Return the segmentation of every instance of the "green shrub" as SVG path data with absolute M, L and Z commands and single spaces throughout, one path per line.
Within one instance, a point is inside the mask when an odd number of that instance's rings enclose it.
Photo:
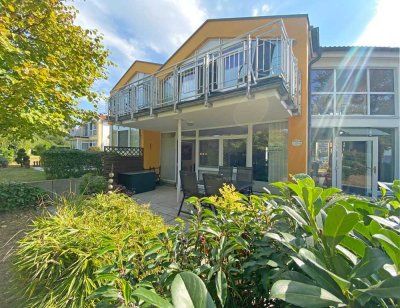
M 46 176 L 49 179 L 56 179 L 76 177 L 80 177 L 89 172 L 98 173 L 99 175 L 102 171 L 102 164 L 101 153 L 84 151 L 69 149 L 63 149 L 53 149 L 43 152 L 41 158 Z
M 21 167 L 27 165 L 29 161 L 29 157 L 26 153 L 26 150 L 22 148 L 18 150 L 17 153 L 15 160 L 17 163 L 21 165 Z
M 187 226 L 183 223 L 168 230 L 149 242 L 150 246 L 145 255 L 144 263 L 147 269 L 157 269 L 156 273 L 146 276 L 141 279 L 132 272 L 124 277 L 129 287 L 121 288 L 127 284 L 121 283 L 121 278 L 114 279 L 107 289 L 115 294 L 122 294 L 123 300 L 115 298 L 113 304 L 140 306 L 140 300 L 159 307 L 156 303 L 158 299 L 166 307 L 164 300 L 172 300 L 174 304 L 182 299 L 173 290 L 173 282 L 181 272 L 190 271 L 199 276 L 203 281 L 210 295 L 199 289 L 193 292 L 207 298 L 212 297 L 214 302 L 219 306 L 233 307 L 262 306 L 268 301 L 268 278 L 273 274 L 276 267 L 281 264 L 282 252 L 274 247 L 272 241 L 263 235 L 272 227 L 272 207 L 265 204 L 265 200 L 256 196 L 249 199 L 227 186 L 222 190 L 222 198 L 210 198 L 201 200 L 206 203 L 214 203 L 218 211 L 217 215 L 210 210 L 201 208 L 197 215 L 193 216 Z M 116 260 L 113 266 L 107 268 L 107 274 L 119 273 L 121 269 Z M 93 296 L 102 296 L 103 288 L 95 292 Z M 156 302 L 149 302 L 149 292 Z M 104 299 L 110 305 L 110 297 Z M 164 297 L 160 299 L 155 292 Z M 193 307 L 205 307 L 197 304 Z
M 93 147 L 89 147 L 87 150 L 87 151 L 92 152 L 100 152 L 101 151 L 100 147 L 96 146 L 91 146 Z
M 0 166 L 1 168 L 5 168 L 7 167 L 9 163 L 7 159 L 8 158 L 3 157 L 5 156 L 0 155 Z
M 295 183 L 275 183 L 285 197 L 285 203 L 281 208 L 292 222 L 291 236 L 287 236 L 277 228 L 274 233 L 267 234 L 277 243 L 289 249 L 288 254 L 290 258 L 287 264 L 288 269 L 280 275 L 271 287 L 270 296 L 301 307 L 322 307 L 335 306 L 358 307 L 397 307 L 400 303 L 400 256 L 400 223 L 399 218 L 391 215 L 391 210 L 367 199 L 348 196 L 337 196 L 338 189 L 333 188 L 327 189 L 316 187 L 314 181 L 306 175 L 298 175 L 294 177 Z
M 400 181 L 393 186 L 394 197 L 375 202 L 366 199 L 343 195 L 337 188 L 323 189 L 315 186 L 314 181 L 306 175 L 298 175 L 293 178 L 294 183 L 277 183 L 273 184 L 279 191 L 278 195 L 267 194 L 262 197 L 251 196 L 249 200 L 233 192 L 229 188 L 224 189 L 222 198 L 205 198 L 202 202 L 210 202 L 217 206 L 217 214 L 209 210 L 202 211 L 190 221 L 187 229 L 182 225 L 168 230 L 150 241 L 151 245 L 145 253 L 144 263 L 148 269 L 157 269 L 156 273 L 141 278 L 132 272 L 122 277 L 116 275 L 121 269 L 119 260 L 102 272 L 110 275 L 107 284 L 105 284 L 91 295 L 100 298 L 106 303 L 129 306 L 152 305 L 158 307 L 187 303 L 192 307 L 256 307 L 293 305 L 297 307 L 400 307 L 400 219 L 393 215 L 400 205 Z
M 90 195 L 95 194 L 102 193 L 106 192 L 107 186 L 107 181 L 103 176 L 95 175 L 88 173 L 90 174 L 85 174 L 82 178 L 82 180 L 79 186 L 80 193 L 83 194 Z
M 36 155 L 41 156 L 43 152 L 44 152 L 50 149 L 51 146 L 49 142 L 44 142 L 44 141 L 35 145 L 33 149 L 32 150 L 32 155 Z
M 38 205 L 43 199 L 47 199 L 47 193 L 40 188 L 28 186 L 27 184 L 17 183 L 0 183 L 0 212 L 3 212 L 16 209 L 34 207 Z
M 59 201 L 57 212 L 54 216 L 48 215 L 35 219 L 32 228 L 19 243 L 16 266 L 21 278 L 19 285 L 25 289 L 29 304 L 33 307 L 75 307 L 94 306 L 94 301 L 84 301 L 92 291 L 104 282 L 104 277 L 99 276 L 95 279 L 95 272 L 116 259 L 121 261 L 123 252 L 129 251 L 134 273 L 138 276 L 145 274 L 144 269 L 140 261 L 146 248 L 145 243 L 159 233 L 165 230 L 162 218 L 153 214 L 146 205 L 139 205 L 132 199 L 120 194 L 96 195 L 91 198 L 77 198 L 70 200 Z M 120 263 L 122 269 L 124 264 Z

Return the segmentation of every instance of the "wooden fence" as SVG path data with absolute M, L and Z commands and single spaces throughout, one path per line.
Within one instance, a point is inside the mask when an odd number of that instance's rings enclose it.
M 116 174 L 123 172 L 129 172 L 140 171 L 144 169 L 143 161 L 144 153 L 143 148 L 137 147 L 108 147 L 106 146 L 102 155 L 103 163 L 103 168 L 105 175 L 106 175 L 112 171 Z

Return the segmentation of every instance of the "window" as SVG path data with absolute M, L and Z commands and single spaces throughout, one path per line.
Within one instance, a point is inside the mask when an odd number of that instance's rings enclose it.
M 331 128 L 313 128 L 311 131 L 311 165 L 310 175 L 313 177 L 318 186 L 325 187 L 330 187 L 332 184 L 332 156 L 333 146 L 334 130 Z
M 168 103 L 172 101 L 173 100 L 174 92 L 174 83 L 173 76 L 171 75 L 167 77 L 166 77 L 163 82 L 163 98 L 162 102 L 164 103 Z
M 96 135 L 97 132 L 96 123 L 90 123 L 88 124 L 87 125 L 87 132 L 88 132 L 87 136 L 92 136 Z
M 218 89 L 218 61 L 213 58 L 217 58 L 219 55 L 219 53 L 214 53 L 214 54 L 210 56 L 212 60 L 210 61 L 209 66 L 209 77 L 208 75 L 209 83 L 209 87 L 210 91 L 213 91 Z
M 334 113 L 334 96 L 331 94 L 315 94 L 311 96 L 311 102 L 312 114 L 315 115 L 333 115 Z
M 224 67 L 223 84 L 224 87 L 232 87 L 237 85 L 242 79 L 245 73 L 243 69 L 243 45 L 237 44 L 232 47 L 227 48 L 223 52 L 223 63 Z
M 246 165 L 246 139 L 226 139 L 224 140 L 223 141 L 223 166 L 236 167 L 245 167 Z
M 395 115 L 394 73 L 393 69 L 313 69 L 311 72 L 311 109 L 312 115 Z
M 315 69 L 311 71 L 311 91 L 314 92 L 334 92 L 334 70 L 332 69 Z
M 246 126 L 235 126 L 237 127 L 232 127 L 218 128 L 202 130 L 199 131 L 199 136 L 202 137 L 214 136 L 231 135 L 246 135 L 248 131 L 248 127 Z
M 182 67 L 180 72 L 179 75 L 179 84 L 180 82 L 179 92 L 180 96 L 179 99 L 182 100 L 188 99 L 193 97 L 196 93 L 196 73 L 195 75 L 196 70 L 193 63 L 187 65 Z
M 376 115 L 392 115 L 395 113 L 394 100 L 394 94 L 372 94 L 370 97 L 371 110 L 371 114 Z
M 142 108 L 146 107 L 146 94 L 145 90 L 144 85 L 140 85 L 136 87 L 135 98 L 137 108 L 141 109 Z
M 336 69 L 336 82 L 337 92 L 367 92 L 367 77 L 366 70 L 354 69 Z
M 196 131 L 183 131 L 182 133 L 182 137 L 195 137 L 196 135 Z
M 370 69 L 370 91 L 373 92 L 394 92 L 394 74 L 392 69 Z
M 394 74 L 393 70 L 389 69 L 370 69 L 370 91 L 374 93 L 370 95 L 371 110 L 371 114 L 378 115 L 391 115 L 395 114 L 394 99 Z
M 97 146 L 97 142 L 95 141 L 88 141 L 86 142 L 82 142 L 81 145 L 81 149 L 83 150 L 87 150 L 92 147 L 96 147 Z
M 281 72 L 281 41 L 258 40 L 258 54 L 257 65 L 258 77 L 260 78 L 278 74 Z
M 357 94 L 347 95 L 349 94 L 339 94 L 341 95 L 337 95 L 337 113 L 341 114 L 342 115 L 363 115 L 367 114 L 367 95 Z
M 200 167 L 218 167 L 219 155 L 219 140 L 200 140 L 199 145 L 199 163 Z
M 128 139 L 128 130 L 124 130 L 122 131 L 118 131 L 118 146 L 121 147 L 127 147 L 129 146 Z
M 259 124 L 253 126 L 253 142 L 252 146 L 253 176 L 254 180 L 258 181 L 271 182 L 286 180 L 287 178 L 287 145 L 288 141 L 287 130 L 287 122 L 281 122 L 279 123 Z
M 139 129 L 131 128 L 130 129 L 130 141 L 129 146 L 132 147 L 139 147 L 140 145 L 140 133 Z

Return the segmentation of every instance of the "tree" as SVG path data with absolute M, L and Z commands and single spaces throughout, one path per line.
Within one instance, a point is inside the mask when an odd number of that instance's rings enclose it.
M 0 0 L 0 137 L 11 136 L 15 139 L 28 139 L 34 136 L 55 135 L 63 135 L 79 122 L 93 118 L 94 113 L 78 107 L 82 98 L 86 99 L 96 107 L 101 96 L 92 89 L 93 83 L 97 80 L 106 78 L 106 68 L 111 62 L 107 59 L 108 52 L 101 43 L 103 37 L 95 30 L 86 30 L 74 24 L 77 11 L 73 6 L 67 5 L 61 0 Z
M 26 165 L 29 160 L 29 156 L 26 154 L 26 150 L 22 148 L 17 151 L 17 155 L 15 159 L 16 162 L 22 167 Z

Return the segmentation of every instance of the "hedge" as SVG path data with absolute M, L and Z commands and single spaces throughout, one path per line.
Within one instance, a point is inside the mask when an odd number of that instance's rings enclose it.
M 0 183 L 0 213 L 16 209 L 35 207 L 43 200 L 45 200 L 48 198 L 48 194 L 43 190 L 36 187 L 32 187 L 22 183 Z
M 58 179 L 76 177 L 80 177 L 89 172 L 100 174 L 102 171 L 102 162 L 101 153 L 76 150 L 72 149 L 52 149 L 43 152 L 41 158 L 44 170 L 48 179 Z

